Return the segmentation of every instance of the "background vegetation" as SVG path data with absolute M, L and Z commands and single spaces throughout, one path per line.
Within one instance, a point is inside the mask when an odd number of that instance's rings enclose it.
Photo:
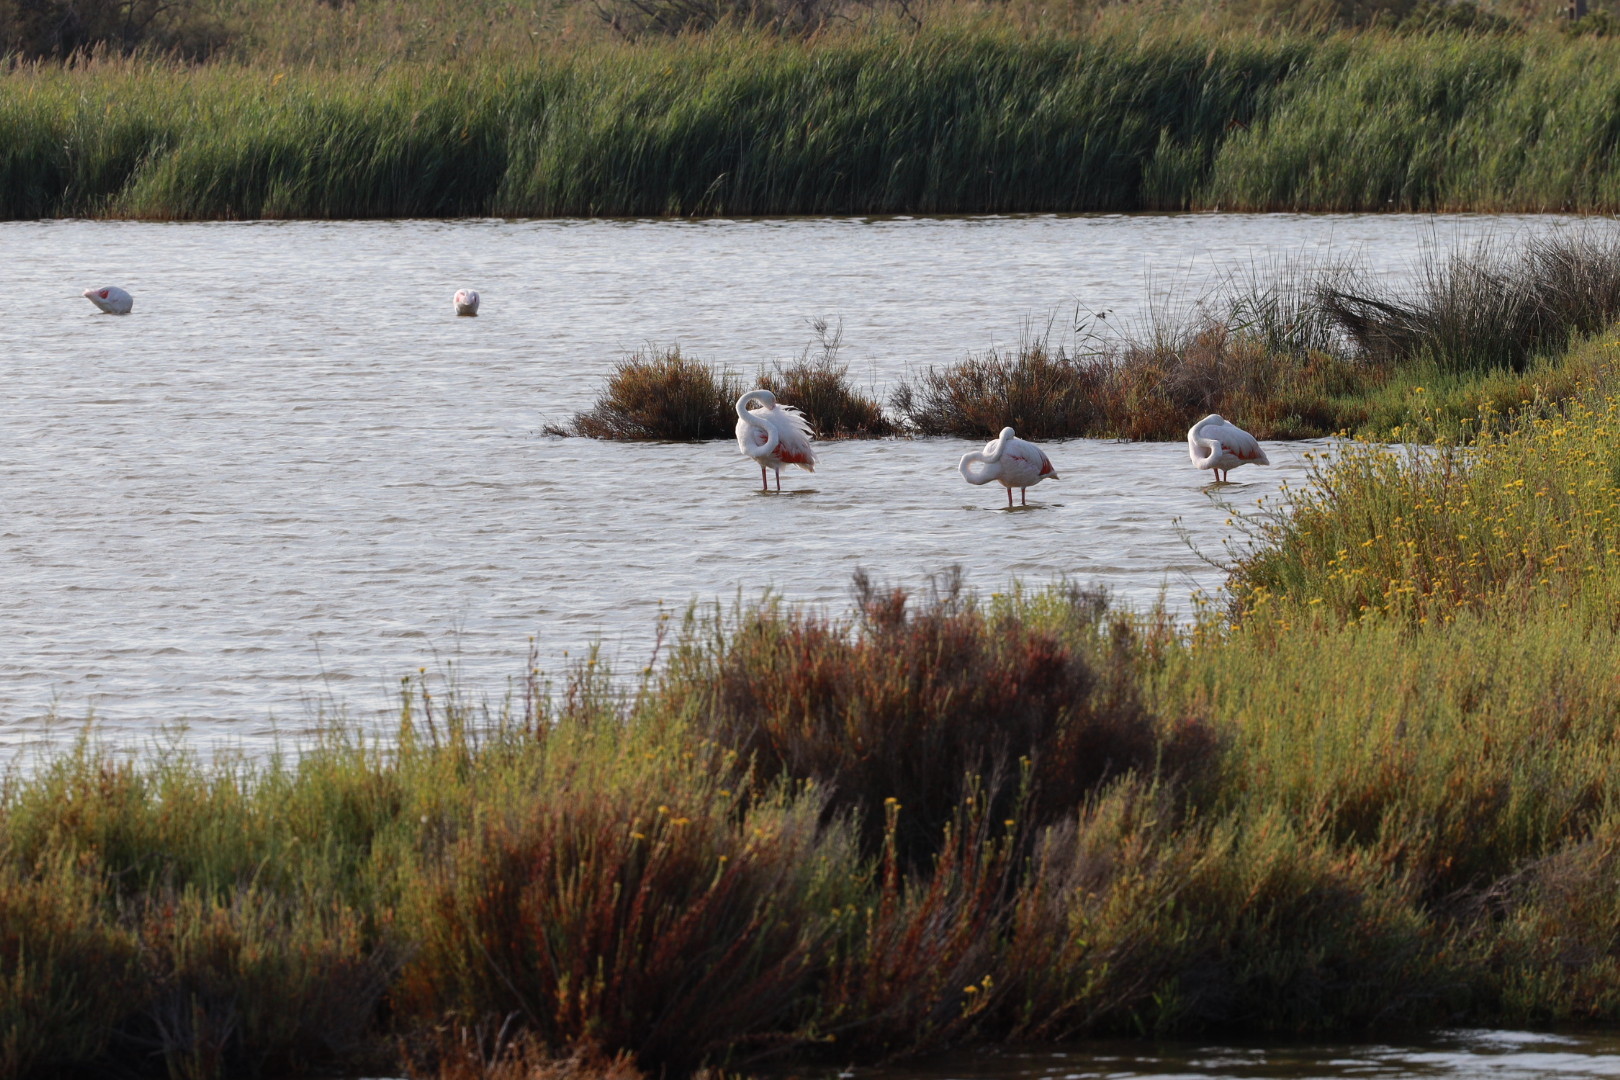
M 160 218 L 954 213 L 1176 209 L 1501 209 L 1611 211 L 1620 207 L 1614 112 L 1620 99 L 1620 47 L 1601 18 L 1558 23 L 1547 10 L 1487 12 L 1463 0 L 1325 0 L 1320 4 L 981 5 L 967 0 L 605 0 L 557 5 L 499 0 L 291 0 L 0 0 L 0 164 L 0 218 L 82 215 Z

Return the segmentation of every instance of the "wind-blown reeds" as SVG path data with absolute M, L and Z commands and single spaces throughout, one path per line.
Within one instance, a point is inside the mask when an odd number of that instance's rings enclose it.
M 0 218 L 101 216 L 179 219 L 500 215 L 521 216 L 975 213 L 1203 208 L 1316 210 L 1559 209 L 1594 211 L 1620 209 L 1620 167 L 1610 152 L 1608 108 L 1620 79 L 1614 40 L 1553 35 L 1325 35 L 1179 27 L 1164 21 L 1032 35 L 986 19 L 907 29 L 891 24 L 800 41 L 724 27 L 698 37 L 543 48 L 523 59 L 410 61 L 435 46 L 413 42 L 402 57 L 321 68 L 300 60 L 192 67 L 144 59 L 16 68 L 0 77 Z

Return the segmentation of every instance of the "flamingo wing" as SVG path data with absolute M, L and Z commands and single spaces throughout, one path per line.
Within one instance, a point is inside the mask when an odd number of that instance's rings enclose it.
M 1257 439 L 1246 431 L 1231 424 L 1225 424 L 1219 432 L 1219 440 L 1224 451 L 1245 462 L 1268 463 L 1264 452 Z
M 818 459 L 811 442 L 813 434 L 807 419 L 795 407 L 779 405 L 767 413 L 767 421 L 772 424 L 779 436 L 779 443 L 776 453 L 783 463 L 797 465 L 812 472 Z

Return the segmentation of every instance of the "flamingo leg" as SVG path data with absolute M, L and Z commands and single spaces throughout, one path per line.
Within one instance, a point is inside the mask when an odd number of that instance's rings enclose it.
M 761 467 L 762 491 L 768 493 L 769 489 L 766 468 L 762 463 Z
M 1007 489 L 1007 504 L 1009 508 L 1012 508 L 1013 504 L 1012 492 L 1010 486 Z
M 779 494 L 781 490 L 780 479 L 780 469 L 775 469 L 776 486 L 776 490 Z
M 1027 487 L 1021 489 L 1021 504 L 1027 507 Z

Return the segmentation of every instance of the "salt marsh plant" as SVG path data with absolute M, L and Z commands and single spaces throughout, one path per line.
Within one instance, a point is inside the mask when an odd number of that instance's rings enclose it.
M 603 394 L 594 408 L 577 415 L 568 426 L 549 426 L 547 433 L 605 439 L 697 441 L 731 438 L 737 422 L 736 401 L 749 388 L 740 376 L 683 355 L 678 347 L 662 350 L 649 347 L 620 362 L 607 380 Z M 895 429 L 876 403 L 851 386 L 847 365 L 837 359 L 837 336 L 824 336 L 819 354 L 807 349 L 799 358 L 761 370 L 754 385 L 773 391 L 782 402 L 802 410 L 818 437 L 829 438 L 888 435 Z
M 0 218 L 98 216 L 182 219 L 420 216 L 615 216 L 1083 211 L 1203 208 L 1275 210 L 1615 210 L 1620 200 L 1608 105 L 1620 86 L 1620 42 L 1555 34 L 1342 34 L 1219 26 L 1207 20 L 1116 13 L 1055 31 L 977 9 L 921 27 L 891 19 L 796 40 L 727 24 L 705 34 L 627 43 L 601 39 L 536 46 L 542 29 L 508 5 L 490 19 L 488 52 L 458 33 L 432 34 L 396 6 L 394 21 L 316 3 L 303 19 L 266 20 L 232 65 L 187 66 L 151 58 L 18 67 L 5 73 L 0 102 Z M 435 8 L 449 26 L 465 22 L 460 9 Z
M 730 437 L 736 424 L 735 402 L 745 389 L 737 376 L 716 370 L 711 364 L 684 356 L 678 347 L 662 350 L 649 347 L 618 363 L 607 381 L 602 397 L 592 409 L 576 416 L 568 428 L 548 427 L 549 434 L 571 434 L 600 439 L 698 441 Z
M 824 320 L 812 320 L 811 325 L 818 343 L 807 347 L 792 361 L 779 361 L 760 371 L 757 386 L 774 392 L 780 401 L 798 408 L 807 418 L 817 435 L 823 438 L 884 436 L 896 433 L 897 427 L 883 412 L 879 403 L 855 389 L 850 381 L 848 364 L 839 359 L 842 342 L 842 326 L 831 326 Z

